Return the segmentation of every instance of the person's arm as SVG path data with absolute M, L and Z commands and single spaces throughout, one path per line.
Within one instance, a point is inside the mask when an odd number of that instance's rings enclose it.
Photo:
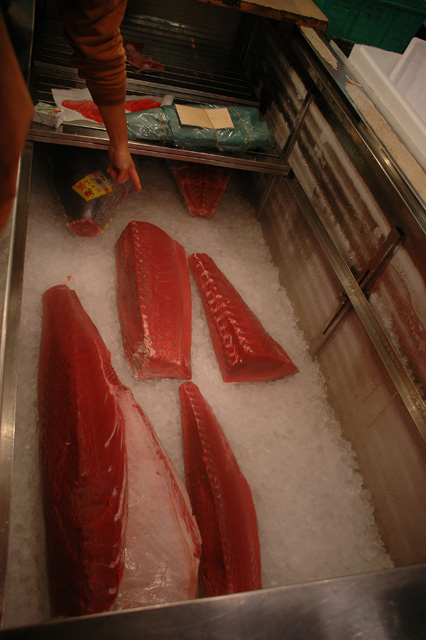
M 98 107 L 108 132 L 110 140 L 109 155 L 111 161 L 111 165 L 108 171 L 119 183 L 124 183 L 130 178 L 133 182 L 137 190 L 141 191 L 140 181 L 133 161 L 131 157 L 128 145 L 128 141 L 127 124 L 125 115 L 124 104 L 108 106 L 98 105 Z
M 71 64 L 78 69 L 80 77 L 85 79 L 93 99 L 100 111 L 110 139 L 109 155 L 111 160 L 110 174 L 119 182 L 124 182 L 130 177 L 133 181 L 137 190 L 141 191 L 140 182 L 129 150 L 127 128 L 124 105 L 126 80 L 125 55 L 120 28 L 126 6 L 126 0 L 56 0 L 65 31 L 75 52 L 71 59 Z
M 20 158 L 24 147 L 27 134 L 33 115 L 34 107 L 19 66 L 3 17 L 2 10 L 0 10 L 0 137 L 2 148 L 0 154 L 0 233 L 6 224 L 11 212 L 16 194 L 17 177 Z

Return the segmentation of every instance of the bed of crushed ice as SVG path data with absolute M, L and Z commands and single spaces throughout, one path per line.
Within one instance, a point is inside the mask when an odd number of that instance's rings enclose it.
M 137 161 L 143 188 L 140 194 L 133 192 L 125 199 L 105 234 L 84 240 L 70 234 L 50 177 L 47 162 L 47 147 L 35 154 L 28 225 L 20 339 L 15 451 L 6 596 L 5 625 L 12 627 L 49 620 L 49 608 L 45 574 L 44 541 L 38 463 L 37 371 L 41 321 L 41 294 L 52 285 L 65 284 L 74 288 L 112 354 L 112 362 L 122 382 L 130 387 L 148 417 L 179 472 L 183 477 L 178 392 L 180 380 L 136 382 L 124 357 L 115 303 L 114 244 L 129 220 L 143 220 L 157 225 L 183 245 L 188 255 L 196 251 L 208 253 L 230 280 L 275 340 L 283 346 L 300 370 L 296 376 L 274 382 L 231 385 L 223 382 L 214 356 L 201 303 L 193 282 L 193 319 L 192 378 L 211 405 L 226 434 L 252 490 L 258 518 L 261 547 L 264 587 L 272 587 L 369 571 L 393 566 L 379 538 L 373 516 L 373 509 L 349 443 L 342 438 L 340 427 L 327 403 L 321 375 L 309 353 L 285 290 L 281 287 L 253 207 L 245 193 L 237 173 L 233 174 L 214 217 L 208 221 L 190 216 L 166 161 L 138 157 Z

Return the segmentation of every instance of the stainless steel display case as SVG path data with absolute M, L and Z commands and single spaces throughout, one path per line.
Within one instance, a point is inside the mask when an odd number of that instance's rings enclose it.
M 262 17 L 242 16 L 237 10 L 213 8 L 233 13 L 219 48 L 238 62 L 238 95 L 227 95 L 228 88 L 193 84 L 194 77 L 174 81 L 171 74 L 162 89 L 188 101 L 214 98 L 224 104 L 237 99 L 260 107 L 278 142 L 272 155 L 224 158 L 212 154 L 183 152 L 150 145 L 131 145 L 135 153 L 231 166 L 251 172 L 254 199 L 272 255 L 326 383 L 329 400 L 355 452 L 360 469 L 372 496 L 376 520 L 386 547 L 397 568 L 380 572 L 130 612 L 102 615 L 1 632 L 5 637 L 198 638 L 426 638 L 426 510 L 426 423 L 424 355 L 417 339 L 404 330 L 407 291 L 410 315 L 424 331 L 423 300 L 415 298 L 426 281 L 425 234 L 426 228 L 425 205 L 408 173 L 404 172 L 352 100 L 347 84 L 360 85 L 344 55 L 332 42 L 302 29 Z M 22 158 L 21 185 L 11 232 L 12 239 L 4 309 L 2 341 L 1 524 L 2 577 L 5 571 L 14 426 L 16 329 L 18 323 L 25 243 L 26 212 L 31 166 L 31 142 Z M 170 3 L 131 3 L 127 29 L 134 35 L 161 19 L 168 48 L 202 33 L 203 14 L 199 7 L 209 10 L 207 3 L 182 2 L 179 29 L 171 29 Z M 29 134 L 30 141 L 103 147 L 108 143 L 104 132 L 66 126 L 56 133 L 35 124 Z M 78 87 L 79 81 L 74 72 L 58 70 L 44 46 L 41 56 L 33 58 L 30 84 L 35 98 L 47 101 L 46 90 L 54 77 Z M 157 92 L 161 86 L 152 76 L 141 83 L 129 76 L 129 91 Z M 401 276 L 405 291 L 391 287 L 395 273 Z M 214 35 L 207 30 L 202 44 L 214 45 Z M 389 318 L 402 319 L 391 332 Z

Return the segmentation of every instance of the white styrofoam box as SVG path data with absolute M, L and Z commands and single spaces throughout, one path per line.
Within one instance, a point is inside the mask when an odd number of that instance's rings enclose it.
M 414 37 L 388 76 L 398 90 L 405 98 L 424 122 L 426 123 L 426 41 Z
M 389 124 L 404 143 L 406 147 L 426 172 L 426 125 L 408 101 L 400 92 L 390 77 L 403 55 L 369 46 L 355 44 L 349 57 L 349 61 L 352 65 L 365 92 L 375 104 Z

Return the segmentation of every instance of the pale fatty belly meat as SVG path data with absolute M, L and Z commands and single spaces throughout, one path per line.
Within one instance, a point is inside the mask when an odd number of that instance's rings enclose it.
M 184 248 L 160 228 L 147 222 L 133 221 L 127 225 L 116 244 L 117 304 L 125 355 L 137 380 L 167 378 L 190 379 L 191 375 L 190 351 L 191 347 L 191 292 L 188 265 Z
M 149 421 L 128 390 L 119 390 L 120 403 L 125 419 L 128 456 L 129 504 L 125 551 L 125 568 L 115 608 L 124 609 L 175 602 L 196 598 L 198 594 L 198 573 L 201 550 L 200 533 L 192 511 L 187 491 Z

